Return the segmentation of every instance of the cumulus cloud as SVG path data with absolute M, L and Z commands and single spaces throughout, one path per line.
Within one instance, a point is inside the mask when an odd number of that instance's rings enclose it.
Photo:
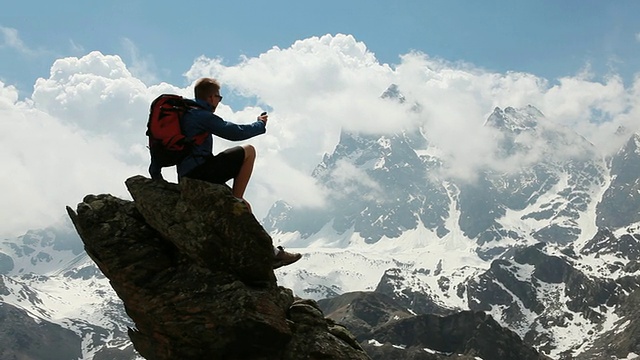
M 259 103 L 274 108 L 278 115 L 270 125 L 270 135 L 286 141 L 278 143 L 278 149 L 288 157 L 292 163 L 300 163 L 299 167 L 313 167 L 324 152 L 332 151 L 340 129 L 374 133 L 389 132 L 420 122 L 429 136 L 455 166 L 451 170 L 463 177 L 472 177 L 477 170 L 491 162 L 497 134 L 482 124 L 495 107 L 524 107 L 530 104 L 541 110 L 550 121 L 573 129 L 607 152 L 615 151 L 621 143 L 611 140 L 611 136 L 620 125 L 637 130 L 637 90 L 626 88 L 619 77 L 611 76 L 603 82 L 591 81 L 588 68 L 580 69 L 576 76 L 559 79 L 553 86 L 547 80 L 528 73 L 492 73 L 465 63 L 453 63 L 417 52 L 402 55 L 399 65 L 380 64 L 365 45 L 348 35 L 327 36 L 299 40 L 287 49 L 274 48 L 256 58 L 247 58 L 235 65 L 224 66 L 221 59 L 199 58 L 186 75 L 192 80 L 202 76 L 213 76 L 221 79 L 224 85 L 236 92 L 257 98 Z M 410 107 L 381 99 L 380 95 L 391 83 L 397 84 L 407 100 L 406 104 L 420 103 L 422 111 L 419 115 L 406 110 Z
M 0 84 L 0 156 L 3 166 L 3 175 L 0 179 L 4 205 L 0 210 L 0 216 L 3 220 L 0 235 L 14 235 L 32 228 L 46 226 L 60 219 L 66 205 L 75 206 L 86 194 L 93 193 L 109 192 L 126 197 L 122 180 L 129 174 L 139 172 L 141 165 L 126 165 L 113 154 L 113 149 L 119 146 L 113 138 L 94 136 L 80 128 L 66 125 L 47 113 L 35 108 L 32 102 L 18 102 L 16 89 Z
M 198 58 L 185 75 L 190 84 L 203 75 L 221 79 L 224 95 L 231 93 L 248 99 L 240 108 L 223 103 L 216 112 L 225 119 L 239 123 L 252 122 L 262 110 L 269 110 L 268 133 L 247 141 L 257 146 L 258 157 L 247 195 L 258 218 L 264 216 L 273 202 L 282 199 L 299 206 L 323 206 L 326 193 L 309 175 L 325 154 L 334 151 L 342 129 L 365 133 L 389 133 L 412 126 L 420 126 L 459 175 L 471 177 L 480 166 L 486 165 L 494 151 L 496 134 L 482 125 L 495 107 L 522 107 L 531 104 L 544 113 L 548 121 L 571 128 L 608 152 L 620 145 L 610 139 L 619 125 L 637 131 L 640 114 L 640 78 L 628 88 L 616 75 L 597 83 L 583 73 L 551 83 L 532 74 L 488 72 L 468 64 L 452 63 L 417 52 L 402 55 L 398 64 L 381 64 L 365 45 L 348 34 L 301 39 L 285 49 L 275 47 L 256 57 L 243 59 L 236 64 L 224 65 L 222 59 Z M 129 176 L 146 173 L 148 161 L 145 132 L 149 104 L 160 93 L 174 93 L 191 96 L 193 87 L 181 88 L 165 83 L 152 85 L 118 56 L 92 52 L 83 56 L 59 59 L 52 65 L 50 75 L 35 82 L 33 94 L 22 101 L 12 86 L 0 84 L 1 155 L 7 174 L 0 185 L 6 192 L 6 206 L 1 214 L 5 220 L 0 233 L 5 234 L 48 225 L 46 221 L 60 214 L 66 205 L 75 205 L 87 193 L 112 193 L 126 198 L 123 182 Z M 379 97 L 392 84 L 396 84 L 407 100 L 403 104 Z M 216 139 L 214 148 L 218 151 L 236 144 Z M 166 178 L 175 181 L 174 169 L 165 169 Z M 412 111 L 412 104 L 420 104 L 421 112 Z M 366 183 L 373 190 L 376 184 Z

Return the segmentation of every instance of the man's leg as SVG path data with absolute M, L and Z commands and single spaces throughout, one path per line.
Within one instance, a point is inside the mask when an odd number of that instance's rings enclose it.
M 251 176 L 256 156 L 256 151 L 254 146 L 250 145 L 243 145 L 244 153 L 244 157 L 243 162 L 237 175 L 234 179 L 232 188 L 232 192 L 235 197 L 242 199 Z

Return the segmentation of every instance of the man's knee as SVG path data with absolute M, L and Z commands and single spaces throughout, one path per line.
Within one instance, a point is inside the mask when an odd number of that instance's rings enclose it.
M 254 146 L 252 145 L 243 145 L 244 150 L 245 154 L 245 160 L 254 160 L 256 156 L 256 150 Z

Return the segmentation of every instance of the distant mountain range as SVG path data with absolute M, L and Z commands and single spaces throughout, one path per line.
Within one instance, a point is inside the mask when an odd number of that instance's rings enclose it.
M 325 156 L 312 175 L 329 193 L 323 208 L 299 208 L 279 200 L 262 222 L 276 243 L 305 254 L 300 262 L 276 271 L 280 285 L 291 288 L 299 297 L 334 300 L 323 305 L 326 313 L 340 323 L 362 324 L 361 313 L 346 311 L 344 307 L 374 293 L 394 303 L 389 313 L 402 314 L 396 321 L 408 321 L 420 314 L 448 315 L 465 310 L 482 311 L 521 337 L 525 342 L 554 359 L 632 358 L 640 345 L 638 314 L 640 274 L 640 133 L 622 129 L 611 137 L 626 139 L 623 146 L 613 156 L 605 156 L 582 136 L 545 118 L 535 107 L 495 109 L 483 124 L 496 134 L 493 157 L 470 179 L 456 178 L 449 169 L 452 165 L 423 127 L 409 128 L 394 134 L 360 134 L 343 131 L 334 152 Z M 20 355 L 36 357 L 52 342 L 74 345 L 56 347 L 62 360 L 70 354 L 93 359 L 136 359 L 125 332 L 130 322 L 108 282 L 83 251 L 81 242 L 70 227 L 28 231 L 24 236 L 0 242 L 0 319 L 10 319 L 21 336 L 0 329 L 0 358 Z M 398 338 L 388 323 L 360 328 L 362 339 L 371 336 L 371 344 Z M 391 86 L 382 97 L 403 103 L 411 111 L 422 112 L 422 105 L 408 102 L 396 86 Z M 35 324 L 47 324 L 47 329 L 33 331 Z
M 504 326 L 513 330 L 529 343 L 553 358 L 597 358 L 601 356 L 625 358 L 634 351 L 633 345 L 615 349 L 610 342 L 611 337 L 626 338 L 634 326 L 635 310 L 624 308 L 639 285 L 637 256 L 640 246 L 640 134 L 622 129 L 610 137 L 627 139 L 623 146 L 614 156 L 606 156 L 580 135 L 549 120 L 533 106 L 520 108 L 495 109 L 483 125 L 494 129 L 496 145 L 492 160 L 471 180 L 449 176 L 447 159 L 432 144 L 425 129 L 410 129 L 391 135 L 358 134 L 343 132 L 333 153 L 325 156 L 313 173 L 314 177 L 329 190 L 328 205 L 321 209 L 295 208 L 283 202 L 275 203 L 264 222 L 278 244 L 297 248 L 306 255 L 301 263 L 283 272 L 283 282 L 304 296 L 320 299 L 354 291 L 365 290 L 386 294 L 415 314 L 445 314 L 467 309 L 486 311 Z M 393 87 L 387 94 L 401 102 L 407 102 Z

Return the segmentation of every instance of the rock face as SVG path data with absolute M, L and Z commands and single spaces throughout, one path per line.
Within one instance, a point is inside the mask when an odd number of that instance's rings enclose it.
M 59 325 L 46 322 L 39 322 L 35 320 L 24 310 L 5 303 L 0 303 L 0 359 L 77 359 L 81 356 L 80 347 L 82 340 L 73 331 L 63 328 Z
M 539 360 L 550 359 L 523 342 L 519 336 L 510 330 L 502 327 L 490 316 L 482 312 L 465 311 L 443 315 L 427 314 L 413 315 L 399 302 L 377 291 L 373 292 L 357 292 L 344 294 L 331 299 L 324 299 L 317 302 L 329 317 L 346 325 L 353 333 L 361 345 L 374 360 L 399 359 L 424 360 L 465 359 Z
M 294 298 L 291 290 L 278 286 L 272 267 L 273 252 L 271 239 L 243 203 L 233 197 L 228 187 L 187 179 L 177 185 L 136 176 L 125 181 L 134 201 L 127 201 L 108 195 L 87 195 L 76 211 L 66 208 L 88 253 L 111 283 L 137 328 L 129 330 L 129 335 L 137 351 L 146 359 L 369 359 L 356 340 L 345 328 L 326 318 L 314 301 Z

